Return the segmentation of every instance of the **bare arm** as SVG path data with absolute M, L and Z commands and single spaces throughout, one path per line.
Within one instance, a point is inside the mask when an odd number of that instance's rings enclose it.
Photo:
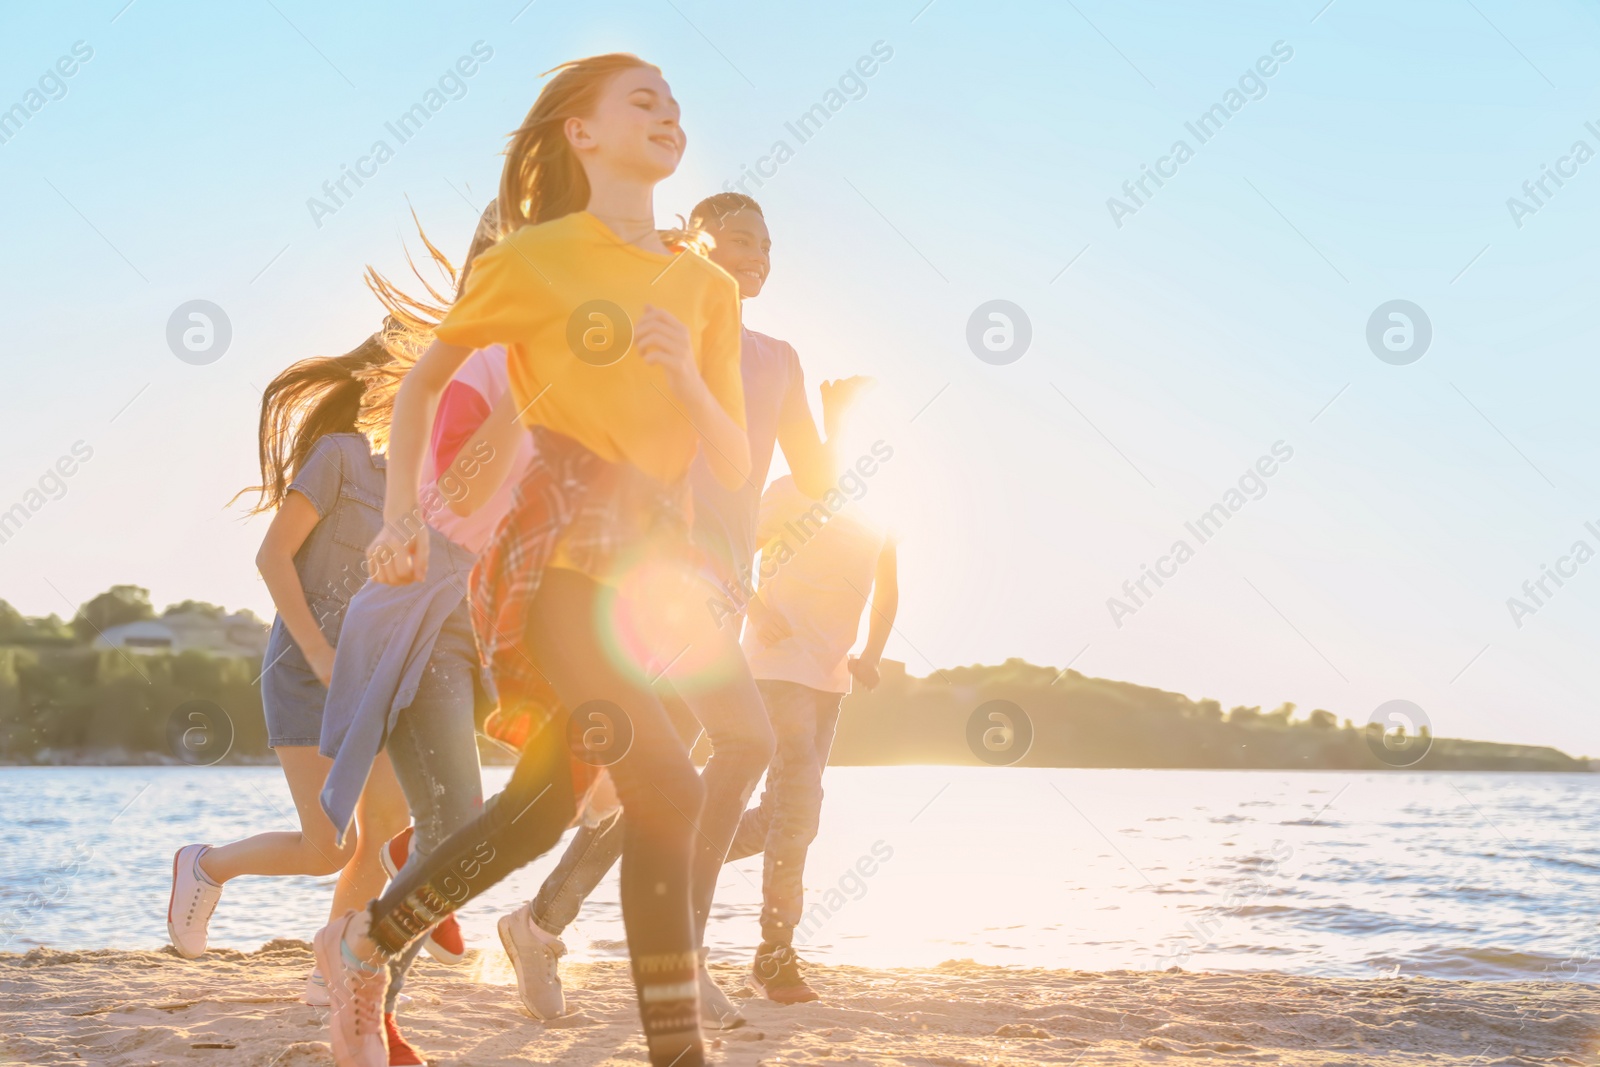
M 746 609 L 750 631 L 766 646 L 771 647 L 792 636 L 792 629 L 782 612 L 769 604 L 765 598 L 767 582 L 771 580 L 769 576 L 762 579 L 762 585 L 750 599 Z M 764 564 L 775 543 L 778 518 L 776 511 L 764 504 L 759 511 L 756 543 L 758 547 L 758 564 Z M 768 574 L 758 566 L 758 573 Z
M 683 398 L 689 416 L 707 447 L 707 461 L 719 483 L 730 490 L 747 483 L 751 469 L 748 435 L 719 404 L 701 379 L 696 376 L 697 388 Z
M 777 439 L 798 488 L 810 499 L 819 499 L 833 487 L 838 475 L 836 458 L 831 443 L 825 443 L 819 436 L 808 406 L 805 419 L 794 418 L 779 424 Z
M 427 530 L 418 501 L 422 463 L 439 399 L 448 382 L 473 350 L 435 340 L 406 375 L 395 397 L 389 443 L 383 528 L 367 550 L 372 577 L 387 584 L 404 584 L 420 580 L 426 576 L 428 543 Z
M 290 491 L 272 519 L 256 556 L 256 564 L 278 613 L 315 674 L 325 686 L 329 683 L 335 650 L 323 634 L 311 609 L 294 563 L 294 556 L 320 520 L 320 516 L 308 497 L 298 491 Z
M 734 489 L 747 482 L 752 467 L 747 433 L 722 407 L 710 390 L 695 363 L 688 330 L 678 319 L 662 309 L 647 306 L 636 324 L 634 341 L 646 363 L 662 366 L 666 371 L 670 385 L 705 446 L 704 453 L 714 475 L 725 488 Z
M 879 680 L 878 667 L 898 610 L 897 548 L 892 540 L 881 549 L 875 572 L 868 640 L 861 655 L 849 663 L 851 672 L 870 689 L 875 688 Z
M 777 438 L 798 488 L 808 497 L 818 500 L 835 487 L 842 468 L 837 453 L 837 423 L 859 393 L 873 384 L 871 378 L 858 376 L 821 383 L 826 441 L 819 437 L 808 403 L 802 395 L 798 402 L 804 417 L 798 412 L 780 422 Z

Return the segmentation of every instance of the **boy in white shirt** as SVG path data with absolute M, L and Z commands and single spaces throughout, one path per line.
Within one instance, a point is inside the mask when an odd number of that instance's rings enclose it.
M 847 498 L 837 512 L 802 493 L 789 476 L 776 480 L 762 496 L 757 538 L 762 554 L 758 595 L 751 603 L 743 646 L 776 736 L 776 751 L 759 804 L 745 812 L 727 859 L 733 860 L 764 852 L 762 938 L 749 979 L 756 990 L 777 1003 L 797 1003 L 818 999 L 801 974 L 791 939 L 803 911 L 803 873 L 807 851 L 818 830 L 822 793 L 821 777 L 834 737 L 841 703 L 854 679 L 870 689 L 879 682 L 878 666 L 898 608 L 896 544 Z M 850 658 L 869 590 L 873 591 L 868 639 L 859 657 Z

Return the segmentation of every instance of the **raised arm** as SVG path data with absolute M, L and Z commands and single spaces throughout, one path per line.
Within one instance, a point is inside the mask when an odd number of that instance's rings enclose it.
M 439 398 L 450 379 L 471 353 L 471 349 L 435 340 L 406 375 L 396 395 L 390 431 L 383 528 L 368 549 L 368 562 L 373 577 L 380 582 L 398 585 L 420 580 L 426 576 L 428 544 L 427 529 L 419 502 L 419 486 L 424 456 Z
M 837 461 L 832 447 L 819 436 L 808 404 L 802 392 L 798 401 L 797 410 L 791 410 L 787 403 L 777 431 L 777 440 L 799 490 L 811 499 L 819 499 L 835 486 L 837 475 Z
M 777 440 L 800 491 L 812 499 L 819 499 L 836 486 L 840 473 L 840 462 L 837 453 L 837 425 L 859 392 L 872 384 L 872 379 L 860 376 L 823 382 L 821 387 L 826 439 L 820 438 L 804 391 L 803 379 L 797 377 L 792 395 L 785 398 L 778 428 Z

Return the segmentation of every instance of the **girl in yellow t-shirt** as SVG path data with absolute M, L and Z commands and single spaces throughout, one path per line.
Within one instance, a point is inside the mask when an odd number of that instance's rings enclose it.
M 738 287 L 732 278 L 700 255 L 667 247 L 654 223 L 653 188 L 676 170 L 686 144 L 677 103 L 658 69 L 631 55 L 609 54 L 562 65 L 511 139 L 499 193 L 500 241 L 475 259 L 456 302 L 395 396 L 383 529 L 367 552 L 373 577 L 397 585 L 421 579 L 428 565 L 426 533 L 417 519 L 420 469 L 439 394 L 473 349 L 505 345 L 515 416 L 531 429 L 537 451 L 510 512 L 473 575 L 474 622 L 503 704 L 521 701 L 551 711 L 529 742 L 507 789 L 420 864 L 405 870 L 369 908 L 332 921 L 316 938 L 317 955 L 335 995 L 329 1018 L 338 1063 L 386 1064 L 381 1021 L 385 961 L 436 920 L 558 842 L 600 767 L 608 767 L 626 817 L 621 897 L 647 1048 L 654 1067 L 701 1067 L 704 1057 L 697 1016 L 697 955 L 690 901 L 692 839 L 704 792 L 683 745 L 645 679 L 617 664 L 599 622 L 652 606 L 691 619 L 705 614 L 687 582 L 644 583 L 657 603 L 663 588 L 679 590 L 676 604 L 629 605 L 622 564 L 641 559 L 691 561 L 685 475 L 702 447 L 716 479 L 732 488 L 747 479 L 750 462 L 741 391 Z

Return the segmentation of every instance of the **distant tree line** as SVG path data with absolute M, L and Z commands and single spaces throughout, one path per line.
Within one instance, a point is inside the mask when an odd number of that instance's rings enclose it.
M 97 759 L 181 758 L 172 739 L 182 737 L 184 729 L 172 727 L 180 708 L 192 701 L 207 700 L 222 710 L 232 731 L 229 759 L 268 756 L 258 681 L 261 664 L 253 657 L 218 656 L 203 652 L 139 652 L 95 646 L 96 636 L 117 625 L 182 613 L 200 613 L 220 619 L 229 613 L 219 605 L 189 599 L 166 607 L 158 616 L 146 588 L 119 584 L 84 603 L 69 622 L 55 615 L 28 617 L 0 599 L 0 759 L 27 762 L 38 758 Z
M 1321 708 L 1300 719 L 1295 705 L 1287 702 L 1270 711 L 1240 705 L 1225 713 L 1219 702 L 1035 665 L 1013 658 L 1002 665 L 941 669 L 926 678 L 892 674 L 873 692 L 855 692 L 846 700 L 831 761 L 836 764 L 976 764 L 1066 767 L 1411 770 L 1588 771 L 1588 759 L 1571 757 L 1553 748 L 1433 737 L 1424 724 L 1397 751 L 1378 726 L 1344 720 Z
M 1547 747 L 1430 737 L 1423 726 L 1416 762 L 1386 758 L 1376 728 L 1317 708 L 1301 719 L 1291 702 L 1269 711 L 1241 705 L 1225 712 L 1219 702 L 1012 660 L 1001 665 L 949 668 L 919 679 L 888 663 L 878 689 L 853 693 L 845 702 L 831 762 L 843 765 L 917 764 L 1078 767 L 1287 769 L 1360 769 L 1584 771 L 1589 763 Z M 136 652 L 94 646 L 95 637 L 112 626 L 158 617 L 145 588 L 120 584 L 84 603 L 70 622 L 57 617 L 29 618 L 0 600 L 0 759 L 12 762 L 172 759 L 192 757 L 177 746 L 189 721 L 181 709 L 198 699 L 220 708 L 230 729 L 229 762 L 268 757 L 258 682 L 261 664 L 255 659 L 198 652 Z M 225 617 L 224 607 L 185 600 L 160 613 L 196 612 Z

